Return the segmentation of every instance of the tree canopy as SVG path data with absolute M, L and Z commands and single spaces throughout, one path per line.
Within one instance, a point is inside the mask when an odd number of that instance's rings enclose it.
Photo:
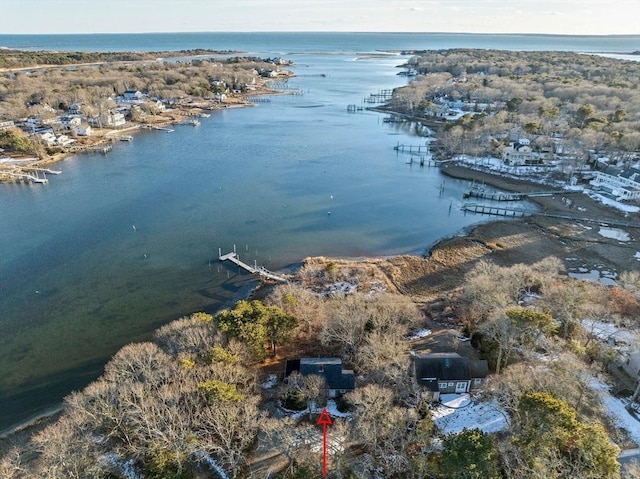
M 218 328 L 230 338 L 235 338 L 246 344 L 257 359 L 261 360 L 266 357 L 265 345 L 268 345 L 271 354 L 275 357 L 277 345 L 287 341 L 298 322 L 295 317 L 287 314 L 277 306 L 266 306 L 259 300 L 247 301 L 238 301 L 234 307 L 218 314 L 215 319 Z

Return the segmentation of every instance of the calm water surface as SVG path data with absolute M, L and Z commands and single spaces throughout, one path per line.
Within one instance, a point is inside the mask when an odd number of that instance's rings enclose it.
M 235 243 L 244 259 L 276 270 L 290 267 L 308 255 L 359 256 L 419 253 L 435 241 L 481 219 L 464 215 L 457 209 L 468 183 L 442 177 L 437 169 L 410 165 L 392 150 L 397 143 L 424 144 L 425 139 L 415 136 L 409 127 L 383 124 L 381 115 L 373 112 L 347 113 L 347 104 L 360 104 L 367 94 L 404 83 L 396 74 L 405 57 L 392 55 L 374 58 L 357 52 L 399 48 L 420 48 L 408 44 L 412 38 L 386 35 L 318 37 L 279 38 L 246 35 L 243 42 L 231 35 L 213 45 L 192 34 L 130 36 L 0 36 L 0 45 L 46 48 L 101 50 L 215 48 L 289 53 L 299 77 L 290 81 L 304 96 L 277 96 L 257 107 L 214 112 L 197 127 L 176 125 L 174 133 L 139 132 L 131 143 L 118 142 L 109 155 L 81 155 L 57 164 L 64 174 L 50 178 L 49 185 L 0 185 L 0 430 L 46 409 L 99 375 L 106 360 L 127 342 L 147 339 L 156 327 L 195 311 L 214 311 L 247 293 L 254 283 L 251 278 L 217 262 L 218 248 L 229 252 Z M 549 39 L 542 36 L 531 43 L 532 50 Z M 470 41 L 466 37 L 450 43 Z

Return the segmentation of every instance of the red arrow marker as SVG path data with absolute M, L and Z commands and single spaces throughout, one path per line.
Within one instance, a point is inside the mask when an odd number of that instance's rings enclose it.
M 322 470 L 322 477 L 327 477 L 327 426 L 332 425 L 332 421 L 330 415 L 324 407 L 317 421 L 318 425 L 322 426 L 323 430 L 323 447 Z

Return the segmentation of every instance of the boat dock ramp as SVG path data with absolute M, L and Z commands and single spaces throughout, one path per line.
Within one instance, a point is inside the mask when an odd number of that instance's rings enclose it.
M 288 279 L 272 272 L 262 266 L 258 266 L 256 260 L 253 267 L 241 261 L 234 244 L 234 251 L 223 255 L 219 247 L 219 261 L 223 262 L 228 261 L 247 271 L 252 274 L 257 274 L 262 278 L 269 279 L 280 282 L 288 282 Z

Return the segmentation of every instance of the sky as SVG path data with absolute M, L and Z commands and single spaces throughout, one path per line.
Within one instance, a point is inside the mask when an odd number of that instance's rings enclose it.
M 504 33 L 537 33 L 587 35 L 640 34 L 640 0 L 163 0 L 0 0 L 0 34 L 69 33 L 221 32 L 298 31 Z

